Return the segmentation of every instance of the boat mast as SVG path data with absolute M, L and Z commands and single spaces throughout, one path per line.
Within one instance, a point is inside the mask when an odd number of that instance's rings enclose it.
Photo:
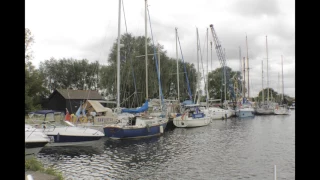
M 210 41 L 211 53 L 211 71 L 213 71 L 212 62 L 212 41 Z
M 240 75 L 239 73 L 241 79 L 242 68 L 241 57 L 241 48 L 239 45 L 239 53 L 240 67 L 239 65 L 240 69 Z M 241 82 L 240 85 L 238 92 L 240 89 L 242 94 L 242 87 L 243 89 L 242 84 Z M 240 94 L 240 93 L 239 92 L 239 94 Z
M 200 90 L 199 85 L 199 73 L 200 75 L 199 71 L 200 73 L 199 68 L 199 51 L 198 42 L 199 44 L 198 35 L 198 28 L 196 28 L 197 38 L 197 89 L 196 93 L 197 91 L 195 98 L 194 102 L 195 101 L 196 103 L 196 97 L 198 96 L 197 102 L 199 98 L 199 88 Z
M 282 93 L 281 104 L 284 99 L 284 87 L 283 74 L 283 58 L 281 54 L 282 62 Z
M 268 87 L 267 94 L 267 103 L 269 103 L 269 86 L 268 71 L 268 50 L 267 39 L 267 35 L 266 38 L 266 47 L 267 61 L 267 89 Z
M 177 100 L 178 98 L 178 102 L 180 102 L 179 98 L 180 98 L 179 83 L 179 69 L 178 56 L 178 52 L 177 37 L 178 37 L 177 34 L 177 28 L 175 28 L 176 34 L 175 32 L 176 36 L 176 53 L 177 67 L 177 88 L 178 94 L 177 92 L 178 96 Z
M 248 50 L 247 35 L 246 37 L 246 41 L 247 55 L 247 72 L 248 70 L 247 74 L 248 72 L 248 78 L 247 76 L 248 80 L 248 100 L 250 98 L 250 94 L 249 81 L 249 63 Z
M 208 82 L 209 84 L 208 76 L 209 78 L 208 71 L 208 64 L 209 66 L 208 61 L 208 43 L 209 45 L 208 38 L 208 27 L 207 29 L 207 84 L 206 88 L 207 94 L 207 109 L 208 107 L 209 96 L 208 87 Z
M 246 85 L 245 80 L 245 68 L 246 70 L 245 66 L 246 68 L 245 63 L 245 57 L 243 57 L 243 76 L 244 74 L 243 82 L 243 93 L 242 91 L 244 99 L 246 96 L 245 89 Z
M 148 63 L 147 48 L 147 0 L 145 0 L 145 55 L 146 71 L 146 100 L 148 100 Z
M 117 48 L 117 110 L 120 110 L 120 36 L 121 20 L 121 0 L 119 0 L 119 4 L 118 21 L 118 31 Z M 119 112 L 121 111 L 116 111 Z
M 159 72 L 159 78 L 160 76 L 160 45 L 158 42 L 158 62 L 159 68 L 158 66 Z M 160 89 L 161 85 L 159 83 L 159 94 L 160 106 L 162 110 L 162 106 L 161 93 L 161 87 Z
M 263 77 L 263 59 L 262 62 L 262 101 L 264 105 L 264 90 Z
M 226 102 L 227 101 L 226 94 L 226 82 L 227 84 L 226 77 L 226 58 L 225 47 L 224 50 L 224 55 L 223 53 L 224 59 L 223 65 L 224 67 L 224 97 L 225 95 L 224 101 Z
M 277 91 L 280 92 L 280 74 L 278 71 L 278 84 Z M 278 95 L 278 99 L 281 103 L 281 95 Z

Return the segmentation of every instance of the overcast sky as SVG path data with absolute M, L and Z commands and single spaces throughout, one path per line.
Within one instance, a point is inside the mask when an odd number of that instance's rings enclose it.
M 206 29 L 209 28 L 209 41 L 213 41 L 209 25 L 213 25 L 222 46 L 226 50 L 227 64 L 233 70 L 240 70 L 240 61 L 239 46 L 241 49 L 241 57 L 247 57 L 246 42 L 246 35 L 248 43 L 248 53 L 250 69 L 250 96 L 256 96 L 262 88 L 262 60 L 264 75 L 264 88 L 267 88 L 267 66 L 266 35 L 268 43 L 268 62 L 269 86 L 281 93 L 278 77 L 279 73 L 281 82 L 281 54 L 283 58 L 284 93 L 295 98 L 295 1 L 289 0 L 230 0 L 226 1 L 216 0 L 148 0 L 153 36 L 154 40 L 164 46 L 168 56 L 172 58 L 176 58 L 175 35 L 175 26 L 177 29 L 185 62 L 197 63 L 196 38 L 196 28 L 198 28 L 205 71 L 206 73 L 206 48 L 205 44 L 206 38 Z M 81 59 L 85 58 L 91 61 L 98 61 L 102 64 L 107 64 L 107 60 L 110 49 L 117 37 L 118 27 L 118 18 L 119 0 L 25 0 L 25 27 L 30 29 L 36 42 L 31 46 L 34 55 L 33 63 L 37 68 L 40 62 L 54 57 L 55 59 L 68 58 Z M 127 27 L 128 32 L 136 36 L 145 36 L 145 31 L 145 4 L 145 0 L 123 0 Z M 209 71 L 221 67 L 214 48 L 211 66 L 210 50 L 209 51 Z M 124 18 L 122 10 L 121 27 L 121 34 L 126 31 Z M 148 23 L 148 37 L 151 37 L 150 28 Z

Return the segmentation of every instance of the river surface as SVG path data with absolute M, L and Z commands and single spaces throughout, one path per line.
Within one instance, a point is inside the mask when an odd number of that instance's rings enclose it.
M 276 172 L 277 180 L 291 180 L 295 179 L 295 112 L 293 109 L 290 115 L 274 115 L 256 116 L 252 119 L 244 119 L 234 118 L 226 120 L 216 120 L 207 126 L 194 128 L 176 128 L 170 131 L 165 132 L 162 136 L 142 139 L 138 140 L 112 140 L 105 138 L 98 141 L 91 146 L 87 147 L 46 147 L 39 153 L 38 158 L 46 167 L 52 167 L 63 174 L 66 180 L 77 179 L 158 179 L 193 180 L 197 179 L 202 180 L 227 180 L 236 179 L 273 180 L 274 176 L 274 165 L 276 165 Z

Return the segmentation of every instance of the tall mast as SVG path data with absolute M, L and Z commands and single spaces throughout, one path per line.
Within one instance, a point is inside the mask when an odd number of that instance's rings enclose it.
M 148 100 L 148 63 L 147 48 L 147 0 L 145 0 L 145 56 L 146 72 L 146 100 Z
M 239 45 L 239 53 L 240 67 L 239 65 L 240 69 L 240 76 L 241 78 L 242 69 L 241 56 L 241 48 Z M 243 89 L 242 84 L 241 82 L 240 84 L 239 91 L 240 89 L 242 93 L 243 90 L 242 87 Z
M 262 101 L 264 105 L 264 90 L 263 77 L 263 59 L 262 62 Z
M 197 92 L 196 90 L 197 93 L 195 97 L 195 99 L 198 95 L 198 100 L 199 98 L 199 71 L 200 73 L 199 68 L 199 52 L 198 41 L 199 43 L 198 36 L 198 28 L 196 28 L 197 38 Z M 195 100 L 196 103 L 196 99 Z
M 207 94 L 207 109 L 208 107 L 208 102 L 209 98 L 208 85 L 209 82 L 208 77 L 209 77 L 208 74 L 208 65 L 209 67 L 208 60 L 208 43 L 209 45 L 208 38 L 208 27 L 207 29 L 207 84 L 206 88 Z
M 159 68 L 158 66 L 159 72 L 159 78 L 160 76 L 160 45 L 158 42 L 158 62 Z M 160 90 L 161 84 L 159 84 L 159 93 L 160 107 L 162 107 L 161 92 L 161 88 Z
M 210 41 L 211 53 L 211 71 L 213 71 L 212 62 L 212 41 Z
M 282 98 L 281 98 L 282 100 L 281 103 L 284 99 L 284 87 L 283 74 L 283 58 L 281 54 L 282 62 Z
M 247 70 L 248 72 L 247 71 L 248 74 L 248 78 L 247 76 L 248 80 L 248 100 L 250 97 L 250 90 L 249 86 L 250 88 L 249 83 L 249 63 L 248 50 L 247 35 L 246 37 L 246 41 L 247 55 L 247 68 L 248 66 Z
M 280 73 L 278 71 L 278 86 L 277 91 L 280 92 Z M 281 103 L 281 96 L 279 94 L 278 99 L 279 97 L 278 101 L 279 99 Z
M 245 80 L 245 68 L 246 70 L 245 66 L 246 68 L 245 63 L 245 57 L 243 57 L 243 76 L 244 74 L 243 83 L 243 90 L 242 94 L 243 92 L 243 97 L 246 97 L 245 89 L 246 85 Z
M 226 57 L 225 48 L 224 51 L 224 63 L 223 61 L 224 69 L 224 93 L 225 97 L 224 100 L 226 101 L 227 100 L 226 95 L 226 82 L 227 84 L 226 75 Z
M 179 85 L 179 69 L 178 56 L 178 52 L 177 37 L 177 28 L 175 28 L 176 34 L 175 32 L 176 36 L 176 53 L 177 67 L 177 84 L 178 98 L 177 96 L 178 102 L 180 102 L 180 98 L 179 100 L 180 96 Z
M 267 39 L 267 35 L 266 38 L 266 47 L 267 61 L 267 89 L 268 87 L 267 94 L 267 103 L 269 103 L 269 86 L 268 71 L 268 48 Z
M 119 4 L 118 21 L 118 31 L 117 48 L 117 110 L 121 109 L 120 108 L 120 36 L 121 20 L 121 0 L 119 0 Z

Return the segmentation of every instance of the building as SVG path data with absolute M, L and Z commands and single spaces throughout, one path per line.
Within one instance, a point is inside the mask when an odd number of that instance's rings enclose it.
M 62 89 L 56 89 L 49 97 L 46 106 L 47 109 L 60 111 L 66 113 L 66 107 L 71 115 L 73 113 L 75 114 L 81 104 L 87 100 L 103 100 L 103 98 L 99 93 L 98 91 L 90 90 L 82 90 Z

